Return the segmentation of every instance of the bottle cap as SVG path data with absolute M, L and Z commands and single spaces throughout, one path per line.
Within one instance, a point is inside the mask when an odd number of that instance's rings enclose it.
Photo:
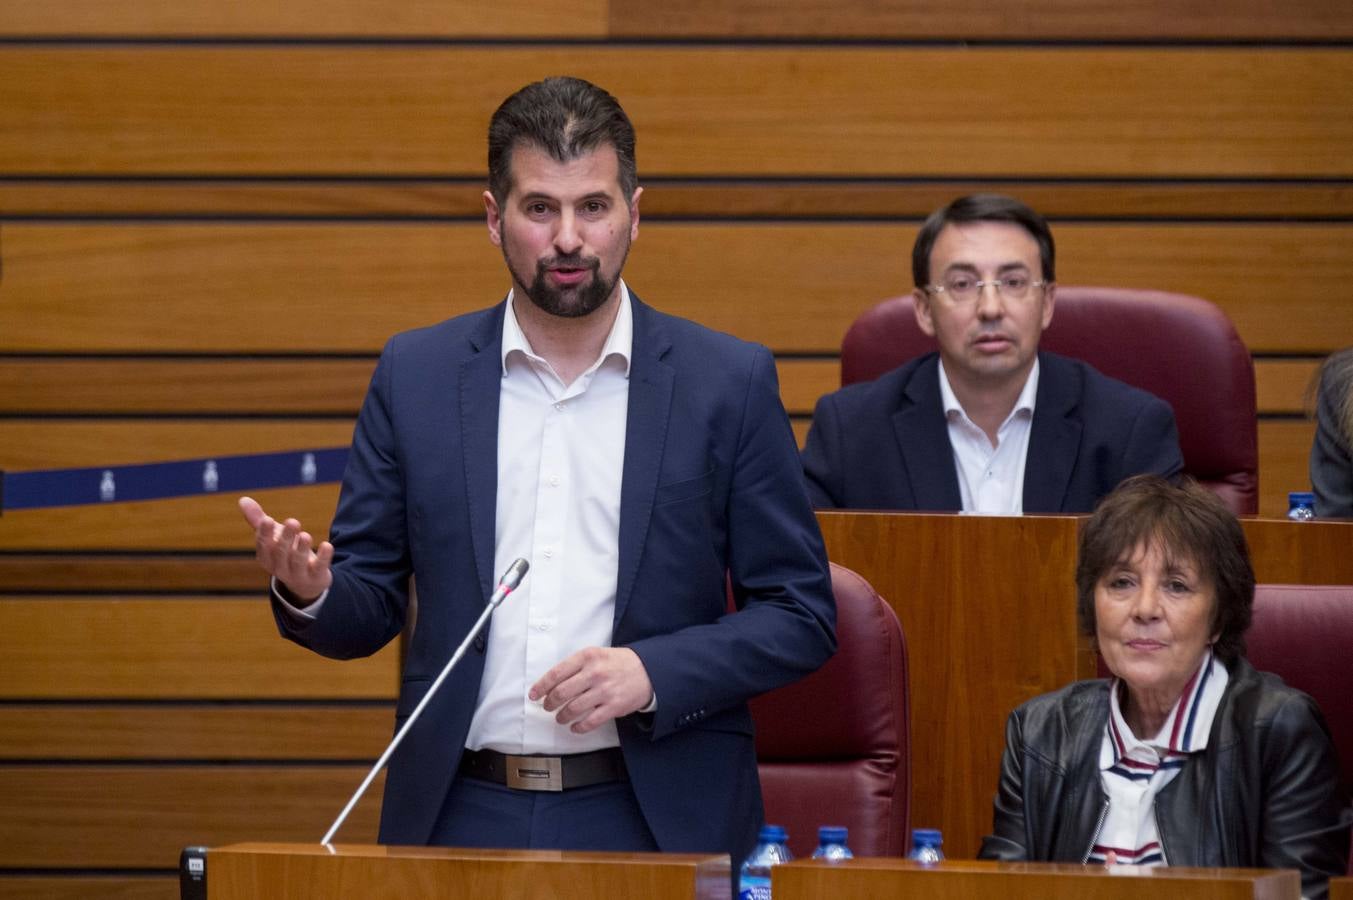
M 942 835 L 940 830 L 934 829 L 914 829 L 912 834 L 913 838 L 913 845 L 938 846 L 942 845 Z
M 831 844 L 845 844 L 847 840 L 848 832 L 847 828 L 843 826 L 821 826 L 818 831 L 819 842 L 824 845 Z
M 1289 498 L 1289 507 L 1302 506 L 1312 506 L 1315 500 L 1315 496 L 1313 492 L 1290 492 L 1288 496 Z
M 761 827 L 758 838 L 758 842 L 763 843 L 784 843 L 787 839 L 787 834 L 786 830 L 783 826 L 770 824 L 766 824 Z

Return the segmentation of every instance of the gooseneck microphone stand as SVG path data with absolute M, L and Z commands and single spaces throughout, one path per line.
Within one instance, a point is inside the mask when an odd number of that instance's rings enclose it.
M 425 707 L 466 652 L 470 644 L 484 628 L 492 614 L 507 596 L 517 588 L 529 567 L 527 560 L 519 558 L 509 566 L 475 624 L 384 751 L 322 839 L 320 844 L 328 846 L 335 834 L 417 720 Z

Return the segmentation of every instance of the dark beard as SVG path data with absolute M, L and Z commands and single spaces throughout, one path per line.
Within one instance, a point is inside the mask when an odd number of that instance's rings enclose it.
M 619 272 L 609 281 L 600 274 L 600 261 L 597 257 L 587 258 L 580 255 L 559 256 L 537 261 L 535 276 L 529 283 L 514 269 L 504 249 L 504 258 L 515 281 L 524 286 L 524 292 L 537 307 L 548 314 L 563 318 L 580 318 L 591 314 L 603 305 L 613 292 L 619 279 Z M 560 290 L 550 283 L 546 272 L 553 267 L 588 269 L 593 273 L 591 279 L 578 287 Z

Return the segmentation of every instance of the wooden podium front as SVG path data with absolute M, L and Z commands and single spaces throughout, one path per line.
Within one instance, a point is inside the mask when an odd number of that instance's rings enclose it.
M 905 860 L 876 858 L 837 863 L 809 860 L 791 862 L 772 869 L 772 889 L 775 900 L 872 900 L 879 897 L 924 897 L 930 900 L 1063 900 L 1200 900 L 1300 900 L 1300 875 L 1294 870 L 1281 870 L 1115 866 L 1111 867 L 1037 863 L 1001 863 L 981 861 L 947 861 L 931 867 Z
M 594 898 L 644 898 L 658 900 L 728 900 L 731 868 L 728 856 L 631 853 L 483 850 L 355 845 L 248 843 L 210 849 L 206 860 L 208 900 L 254 900 L 265 897 L 285 897 L 289 900 L 402 900 L 425 897 L 489 900 L 506 897 L 515 900 L 590 900 Z
M 1075 609 L 1076 542 L 1080 516 L 1003 517 L 904 513 L 820 512 L 818 516 L 831 560 L 859 572 L 888 601 L 902 622 L 908 649 L 911 708 L 912 826 L 942 829 L 945 854 L 951 859 L 973 858 L 992 823 L 992 808 L 1007 715 L 1021 702 L 1079 679 L 1096 677 L 1096 663 L 1089 642 L 1079 634 Z M 1353 522 L 1242 519 L 1258 580 L 1263 583 L 1353 584 Z

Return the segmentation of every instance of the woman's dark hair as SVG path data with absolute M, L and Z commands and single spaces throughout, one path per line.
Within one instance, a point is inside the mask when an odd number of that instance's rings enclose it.
M 1082 631 L 1092 637 L 1096 636 L 1095 589 L 1102 578 L 1119 562 L 1132 557 L 1140 547 L 1155 544 L 1168 561 L 1189 561 L 1216 595 L 1211 630 L 1219 635 L 1213 647 L 1216 656 L 1226 664 L 1245 654 L 1244 634 L 1251 624 L 1255 579 L 1245 535 L 1237 519 L 1212 492 L 1189 479 L 1176 486 L 1153 474 L 1129 478 L 1103 500 L 1080 530 L 1076 578 L 1078 614 Z

